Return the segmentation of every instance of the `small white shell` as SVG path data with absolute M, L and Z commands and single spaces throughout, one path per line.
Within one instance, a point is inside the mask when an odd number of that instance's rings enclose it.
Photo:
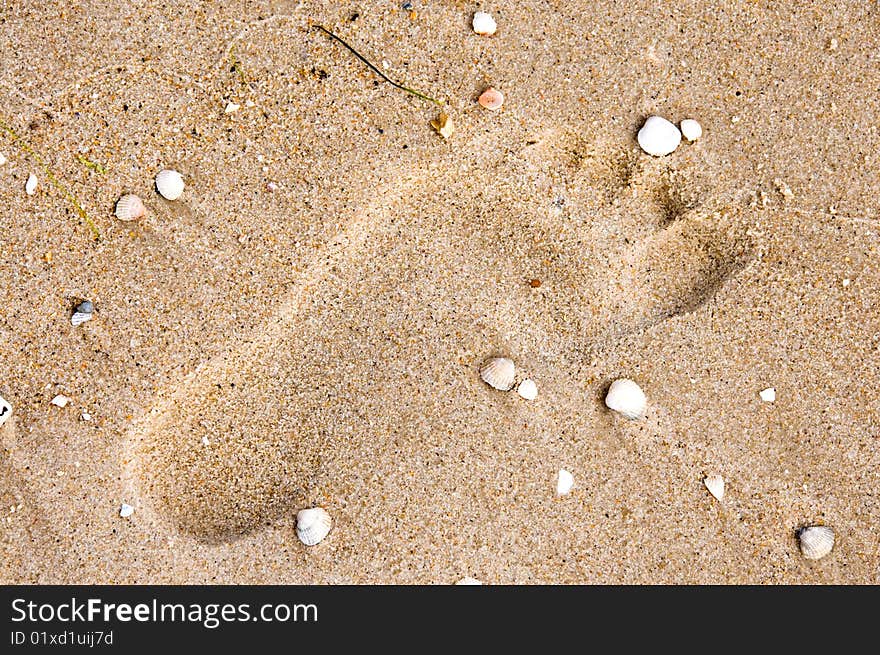
M 776 398 L 776 393 L 775 388 L 770 387 L 759 392 L 760 397 L 762 401 L 770 403 L 775 402 Z
M 556 493 L 559 496 L 567 495 L 571 491 L 574 482 L 573 475 L 565 469 L 560 469 L 557 475 Z
M 806 559 L 813 560 L 817 560 L 825 556 L 830 553 L 833 547 L 835 538 L 833 530 L 826 526 L 812 526 L 803 528 L 798 531 L 801 552 Z
M 332 520 L 329 514 L 323 508 L 310 508 L 299 511 L 297 515 L 297 525 L 296 529 L 298 537 L 305 545 L 310 546 L 316 545 L 324 539 L 328 534 L 332 526 Z
M 681 120 L 680 127 L 681 132 L 686 139 L 691 142 L 698 140 L 702 135 L 702 127 L 696 120 L 692 119 Z
M 465 577 L 455 583 L 458 585 L 482 585 L 483 583 L 479 580 L 472 577 Z
M 171 170 L 163 170 L 158 173 L 155 179 L 156 188 L 163 197 L 169 200 L 176 200 L 182 195 L 184 188 L 184 183 L 181 175 L 177 171 Z
M 27 195 L 34 195 L 37 187 L 38 181 L 36 175 L 30 174 L 26 182 L 25 188 Z
M 71 323 L 74 327 L 78 326 L 87 321 L 92 319 L 92 313 L 74 312 L 71 318 Z
M 472 25 L 474 32 L 481 35 L 491 35 L 495 33 L 497 29 L 497 24 L 491 15 L 485 12 L 477 11 L 474 15 Z
M 115 211 L 115 215 L 119 220 L 126 221 L 136 220 L 144 216 L 146 212 L 146 208 L 143 202 L 137 195 L 131 194 L 126 194 L 119 198 L 116 204 Z
M 0 428 L 6 422 L 11 415 L 12 411 L 12 405 L 0 396 Z
M 508 391 L 513 387 L 515 380 L 515 366 L 513 361 L 507 358 L 500 357 L 488 359 L 482 366 L 480 373 L 482 380 L 494 388 L 503 391 Z
M 70 402 L 70 398 L 59 394 L 54 397 L 50 402 L 54 405 L 62 408 L 66 407 L 69 402 Z
M 681 133 L 675 125 L 666 119 L 659 116 L 650 116 L 638 133 L 637 140 L 641 148 L 647 153 L 654 156 L 663 156 L 671 153 L 679 146 L 681 139 Z
M 0 154 L 0 165 L 3 165 L 7 160 L 5 156 L 1 153 Z
M 538 390 L 535 382 L 530 379 L 525 379 L 517 386 L 517 393 L 523 398 L 530 401 L 535 400 L 538 395 Z
M 630 420 L 635 420 L 644 417 L 647 405 L 647 399 L 641 388 L 633 380 L 623 378 L 614 381 L 611 385 L 605 399 L 606 406 Z
M 129 517 L 133 514 L 135 509 L 133 506 L 123 503 L 120 510 L 120 517 L 125 518 Z
M 725 490 L 725 483 L 723 477 L 719 475 L 707 476 L 703 481 L 704 484 L 712 496 L 721 501 L 723 498 Z

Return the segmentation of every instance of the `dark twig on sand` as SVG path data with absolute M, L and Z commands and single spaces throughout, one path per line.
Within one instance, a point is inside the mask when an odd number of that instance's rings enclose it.
M 326 34 L 340 43 L 366 65 L 383 79 L 395 87 L 422 99 L 427 100 L 440 106 L 444 104 L 433 98 L 415 90 L 398 83 L 392 80 L 351 46 L 338 36 L 322 26 L 317 24 L 313 26 Z

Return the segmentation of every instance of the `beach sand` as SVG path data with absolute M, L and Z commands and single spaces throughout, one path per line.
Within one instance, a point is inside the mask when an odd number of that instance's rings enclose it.
M 23 2 L 0 7 L 0 154 L 0 290 L 0 394 L 14 409 L 0 433 L 0 581 L 7 583 L 453 583 L 468 575 L 486 583 L 876 583 L 880 578 L 880 193 L 880 9 L 877 2 L 545 2 L 414 2 L 410 12 L 394 2 Z M 644 154 L 634 138 L 647 116 L 699 120 L 704 136 L 661 158 Z M 539 388 L 534 402 L 492 389 L 480 380 L 480 364 L 491 355 L 507 355 Z M 389 85 L 313 24 L 335 31 L 391 77 L 442 101 L 456 132 L 446 141 L 429 126 L 441 108 Z M 630 422 L 604 407 L 604 392 L 619 376 L 635 379 L 649 398 L 646 418 Z M 309 549 L 296 538 L 296 511 L 323 506 L 335 521 L 325 541 Z M 831 525 L 837 540 L 828 557 L 808 562 L 798 550 L 798 527 Z M 187 187 L 179 201 L 161 199 L 152 182 L 163 167 L 181 171 Z M 143 220 L 122 223 L 112 213 L 123 193 L 138 193 L 149 207 Z M 469 21 L 482 8 L 499 22 L 494 37 L 474 35 Z M 475 100 L 488 85 L 505 93 L 501 111 L 484 110 Z M 95 302 L 94 319 L 73 328 L 71 310 L 83 298 Z M 554 476 L 561 467 L 575 476 L 571 494 L 556 498 Z M 724 476 L 727 493 L 719 503 L 702 484 L 711 473 Z M 24 193 L 31 172 L 40 180 L 34 196 Z M 65 409 L 49 403 L 59 393 L 72 398 Z M 758 396 L 768 386 L 778 393 L 772 404 Z M 132 517 L 119 517 L 122 502 L 135 507 Z

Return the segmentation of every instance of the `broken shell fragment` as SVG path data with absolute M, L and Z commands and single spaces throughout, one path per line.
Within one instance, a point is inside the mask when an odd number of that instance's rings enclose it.
M 27 195 L 34 195 L 37 187 L 38 181 L 36 175 L 30 174 L 26 182 L 25 189 Z
M 133 514 L 135 509 L 133 506 L 123 503 L 120 510 L 120 517 L 125 518 L 129 517 Z
M 605 399 L 606 406 L 630 420 L 635 420 L 644 417 L 647 405 L 646 397 L 643 391 L 633 380 L 623 378 L 614 381 L 611 385 Z
M 71 324 L 75 327 L 91 319 L 94 311 L 94 306 L 92 302 L 88 300 L 85 300 L 77 305 L 71 318 Z
M 686 119 L 681 121 L 680 126 L 680 130 L 683 135 L 688 141 L 693 142 L 699 139 L 702 135 L 702 127 L 695 119 Z
M 332 520 L 329 514 L 323 508 L 308 508 L 298 512 L 296 529 L 298 537 L 305 545 L 310 546 L 316 545 L 324 539 L 328 534 L 332 526 Z
M 573 486 L 573 475 L 565 469 L 560 469 L 557 475 L 556 493 L 559 496 L 567 495 L 571 490 Z
M 725 482 L 721 475 L 707 476 L 703 481 L 710 494 L 718 500 L 721 501 L 723 498 L 725 490 Z
M 536 399 L 538 395 L 538 390 L 535 382 L 530 379 L 525 379 L 517 386 L 517 393 L 523 398 L 531 401 Z
M 67 406 L 70 402 L 70 398 L 60 394 L 54 397 L 50 402 L 54 405 L 63 408 Z
M 469 576 L 463 578 L 456 583 L 456 585 L 462 585 L 464 586 L 471 585 L 475 586 L 484 584 L 479 580 Z
M 449 138 L 453 132 L 453 124 L 451 118 L 445 113 L 440 113 L 436 119 L 431 121 L 430 124 L 443 138 Z
M 491 15 L 485 12 L 477 11 L 474 15 L 472 25 L 474 32 L 480 35 L 491 35 L 495 33 L 497 29 L 497 23 Z
M 136 220 L 144 216 L 146 212 L 146 208 L 143 202 L 137 195 L 131 194 L 126 194 L 119 198 L 116 204 L 115 211 L 115 215 L 119 220 L 126 221 Z
M 833 547 L 835 538 L 833 530 L 829 527 L 825 526 L 811 526 L 800 529 L 798 532 L 801 552 L 806 559 L 813 560 L 818 560 L 830 553 Z
M 771 387 L 772 388 L 767 388 L 759 392 L 759 395 L 762 401 L 770 403 L 775 402 L 776 398 L 776 392 L 775 388 Z
M 489 359 L 482 365 L 480 373 L 482 380 L 492 387 L 502 391 L 508 391 L 513 387 L 515 380 L 515 366 L 513 361 L 507 358 L 499 357 Z
M 0 428 L 8 420 L 11 415 L 12 411 L 12 407 L 10 403 L 4 399 L 5 398 L 0 397 Z
M 666 119 L 659 116 L 650 116 L 639 131 L 637 137 L 638 145 L 647 153 L 654 156 L 663 156 L 671 153 L 679 146 L 681 139 L 681 133 L 675 125 Z
M 160 195 L 168 200 L 176 200 L 182 195 L 184 188 L 184 183 L 181 175 L 177 171 L 165 169 L 159 172 L 155 179 L 156 188 Z
M 502 106 L 504 101 L 504 97 L 502 93 L 491 87 L 490 87 L 481 94 L 478 99 L 479 104 L 485 108 L 492 111 L 498 111 Z

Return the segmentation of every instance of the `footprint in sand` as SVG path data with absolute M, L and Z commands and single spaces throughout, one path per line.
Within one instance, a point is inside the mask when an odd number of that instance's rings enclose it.
M 486 173 L 476 168 L 445 177 L 416 172 L 375 193 L 377 200 L 356 214 L 336 241 L 318 254 L 296 290 L 283 300 L 272 320 L 180 382 L 130 437 L 135 452 L 129 476 L 148 506 L 173 529 L 208 542 L 236 539 L 318 499 L 326 490 L 327 452 L 335 452 L 334 470 L 388 457 L 389 448 L 403 461 L 429 459 L 438 444 L 467 429 L 490 440 L 498 417 L 475 372 L 483 356 L 494 351 L 509 352 L 521 360 L 562 368 L 576 366 L 587 350 L 599 355 L 621 337 L 701 306 L 748 261 L 750 248 L 744 221 L 736 211 L 698 204 L 688 191 L 698 182 L 682 179 L 666 162 L 638 154 L 631 146 L 610 148 L 553 129 L 495 163 L 493 184 L 471 183 Z M 475 405 L 464 410 L 443 400 L 450 394 L 469 394 Z M 333 490 L 337 497 L 355 493 L 337 479 Z M 400 441 L 425 453 L 402 452 L 390 446 Z M 538 289 L 527 282 L 541 279 Z

